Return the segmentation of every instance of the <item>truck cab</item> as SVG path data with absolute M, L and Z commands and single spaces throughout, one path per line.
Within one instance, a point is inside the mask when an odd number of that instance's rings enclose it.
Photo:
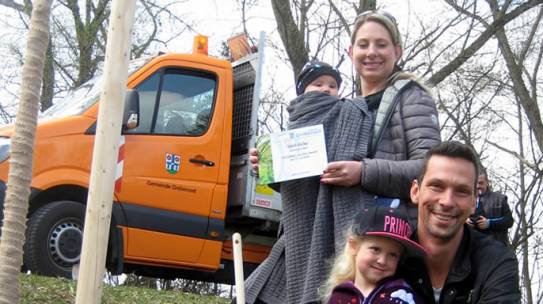
M 135 113 L 138 123 L 124 129 L 121 135 L 124 142 L 121 187 L 115 192 L 108 250 L 107 265 L 112 273 L 133 272 L 143 275 L 167 278 L 183 277 L 229 283 L 233 280 L 231 247 L 229 241 L 232 232 L 239 231 L 245 235 L 244 260 L 247 274 L 264 260 L 273 244 L 280 214 L 274 194 L 258 186 L 248 163 L 248 150 L 254 143 L 259 77 L 261 62 L 258 52 L 233 63 L 201 54 L 188 54 L 164 54 L 131 62 L 127 87 L 135 93 L 139 110 Z M 71 277 L 71 267 L 79 262 L 95 131 L 98 112 L 101 76 L 96 76 L 49 109 L 40 118 L 36 133 L 33 175 L 24 263 L 31 271 L 46 275 Z M 9 142 L 13 127 L 0 128 L 0 192 L 3 197 L 8 174 Z

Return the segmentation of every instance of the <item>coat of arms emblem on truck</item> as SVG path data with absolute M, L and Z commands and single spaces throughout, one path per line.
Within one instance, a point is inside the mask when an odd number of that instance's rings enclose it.
M 167 153 L 165 158 L 166 168 L 167 172 L 171 174 L 175 174 L 180 171 L 179 170 L 181 157 L 179 155 Z

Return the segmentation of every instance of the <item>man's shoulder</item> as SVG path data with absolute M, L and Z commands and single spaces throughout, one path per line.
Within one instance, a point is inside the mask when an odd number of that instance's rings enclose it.
M 476 268 L 485 269 L 496 267 L 502 263 L 516 263 L 516 257 L 513 251 L 490 235 L 484 234 L 474 230 L 469 229 L 467 230 L 470 235 L 469 253 L 471 257 L 472 263 Z
M 500 192 L 488 191 L 483 195 L 486 197 L 490 199 L 498 199 L 507 198 L 507 196 Z
M 464 260 L 470 265 L 462 264 L 460 269 L 467 272 L 472 291 L 476 303 L 481 299 L 491 298 L 495 299 L 500 298 L 503 303 L 519 303 L 520 299 L 520 294 L 518 286 L 519 275 L 518 264 L 515 254 L 512 250 L 493 238 L 475 231 L 471 230 L 468 233 L 470 237 L 469 260 Z

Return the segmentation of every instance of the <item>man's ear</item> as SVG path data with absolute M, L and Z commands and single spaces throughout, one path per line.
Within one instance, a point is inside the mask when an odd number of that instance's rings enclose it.
M 418 205 L 419 188 L 419 184 L 417 180 L 416 179 L 412 181 L 410 193 L 411 200 L 414 204 Z

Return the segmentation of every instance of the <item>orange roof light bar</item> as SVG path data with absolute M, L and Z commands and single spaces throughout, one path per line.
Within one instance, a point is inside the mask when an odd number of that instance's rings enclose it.
M 193 50 L 193 54 L 197 54 L 208 55 L 208 37 L 204 35 L 196 35 L 194 38 Z

